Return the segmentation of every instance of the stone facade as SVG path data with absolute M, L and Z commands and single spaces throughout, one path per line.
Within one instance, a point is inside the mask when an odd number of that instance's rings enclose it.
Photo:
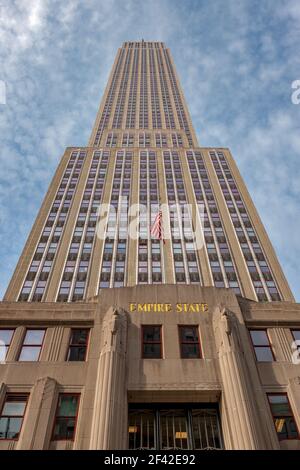
M 163 286 L 143 286 L 105 290 L 87 302 L 70 304 L 2 302 L 0 306 L 0 328 L 12 327 L 16 329 L 5 363 L 0 365 L 0 408 L 7 393 L 29 393 L 29 399 L 20 436 L 16 441 L 0 440 L 0 449 L 128 449 L 128 405 L 137 403 L 188 404 L 215 403 L 219 409 L 224 449 L 300 449 L 299 439 L 278 441 L 266 393 L 287 393 L 296 423 L 300 429 L 300 366 L 292 363 L 292 329 L 300 328 L 300 305 L 288 302 L 277 302 L 262 304 L 237 297 L 228 289 L 217 289 L 213 287 L 167 285 Z M 81 394 L 75 440 L 55 441 L 51 439 L 58 395 L 62 392 Z M 26 363 L 17 360 L 26 327 L 46 327 L 46 335 L 39 361 Z M 199 325 L 202 359 L 181 359 L 178 338 L 178 325 Z M 141 325 L 162 325 L 163 358 L 159 359 L 143 359 L 141 353 Z M 91 332 L 86 362 L 66 362 L 70 328 L 91 327 Z M 248 328 L 267 328 L 275 357 L 274 362 L 256 362 Z M 160 304 L 171 304 L 167 312 L 131 311 L 133 303 L 138 304 Z M 176 311 L 176 304 L 198 304 L 207 304 L 207 311 Z

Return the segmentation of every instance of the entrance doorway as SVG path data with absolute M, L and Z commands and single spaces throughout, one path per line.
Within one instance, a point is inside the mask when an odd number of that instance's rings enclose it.
M 184 404 L 143 404 L 129 405 L 128 426 L 129 449 L 155 449 L 159 450 L 178 449 L 219 449 L 223 448 L 222 438 L 218 410 L 215 405 L 207 404 Z

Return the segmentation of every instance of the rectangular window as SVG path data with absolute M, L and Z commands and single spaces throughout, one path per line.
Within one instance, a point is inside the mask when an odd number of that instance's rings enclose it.
M 9 440 L 18 440 L 20 433 L 22 425 L 28 398 L 28 395 L 8 394 L 6 397 L 0 417 L 0 439 Z
M 79 394 L 71 394 L 63 393 L 59 395 L 53 433 L 52 440 L 74 440 L 78 412 L 79 402 Z
M 162 344 L 161 329 L 161 325 L 142 325 L 142 358 L 149 359 L 162 358 Z
M 85 361 L 86 357 L 87 349 L 89 334 L 89 329 L 76 329 L 71 330 L 70 342 L 68 352 L 67 361 Z
M 300 330 L 291 330 L 292 334 L 293 337 L 295 342 L 296 342 L 297 348 L 300 354 Z M 1 337 L 1 329 L 0 331 L 0 339 Z
M 275 427 L 279 440 L 292 439 L 299 439 L 299 435 L 293 414 L 290 405 L 287 394 L 271 394 L 267 394 L 269 403 L 270 405 Z
M 27 329 L 26 332 L 21 350 L 19 357 L 19 361 L 39 361 L 40 354 L 42 347 L 46 329 Z
M 267 330 L 250 330 L 250 334 L 255 353 L 258 362 L 271 362 L 275 361 L 275 359 L 271 345 L 268 337 Z
M 0 362 L 2 362 L 6 359 L 9 347 L 11 343 L 13 335 L 15 330 L 13 329 L 0 329 Z
M 201 358 L 198 326 L 188 326 L 182 325 L 184 326 L 179 326 L 179 334 L 180 344 L 181 358 L 194 359 Z

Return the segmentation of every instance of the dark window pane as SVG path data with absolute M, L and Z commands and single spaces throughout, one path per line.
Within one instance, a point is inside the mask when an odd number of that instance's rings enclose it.
M 89 330 L 87 329 L 73 329 L 72 332 L 71 338 L 71 342 L 70 344 L 82 345 L 86 345 L 87 343 Z
M 272 415 L 273 415 L 275 428 L 278 435 L 279 440 L 288 439 L 298 439 L 299 437 L 298 431 L 288 399 L 287 395 L 283 394 L 276 394 L 278 395 L 269 394 L 268 399 L 271 407 Z
M 255 347 L 255 351 L 256 357 L 258 362 L 273 362 L 274 360 L 271 349 L 270 347 Z
M 154 449 L 155 447 L 156 436 L 155 419 L 155 414 L 153 410 L 149 410 L 134 410 L 130 411 L 128 419 L 129 446 L 129 449 Z
M 55 424 L 54 431 L 53 439 L 56 440 L 70 440 L 74 438 L 75 424 L 75 418 L 64 418 L 58 417 Z
M 295 422 L 293 417 L 281 418 L 277 417 L 274 421 L 279 440 L 288 439 L 298 439 L 298 433 Z
M 189 359 L 196 358 L 200 358 L 200 351 L 199 344 L 187 344 L 185 343 L 181 345 L 182 358 L 191 358 Z
M 68 362 L 69 361 L 85 361 L 86 351 L 86 347 L 79 347 L 73 346 L 69 348 Z
M 188 449 L 188 434 L 186 414 L 184 410 L 160 410 L 161 441 L 160 445 L 161 449 L 168 449 L 172 448 L 181 449 Z
M 158 343 L 154 344 L 144 344 L 143 347 L 143 358 L 161 358 L 161 345 Z
M 160 341 L 160 337 L 161 327 L 159 326 L 149 326 L 145 327 L 144 325 L 143 330 L 143 337 L 144 341 Z
M 196 327 L 187 327 L 183 326 L 185 327 L 180 327 L 180 331 L 181 341 L 186 341 L 197 342 L 198 340 L 198 328 Z
M 79 396 L 67 395 L 60 395 L 59 399 L 57 416 L 72 417 L 76 416 L 77 411 L 78 397 Z
M 291 412 L 287 396 L 285 395 L 269 395 L 269 400 L 271 407 L 274 416 L 290 416 Z

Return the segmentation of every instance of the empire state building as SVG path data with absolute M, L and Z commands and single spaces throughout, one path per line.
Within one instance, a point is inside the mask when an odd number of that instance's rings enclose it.
M 236 449 L 299 449 L 300 407 L 300 306 L 296 303 L 270 241 L 235 162 L 228 148 L 204 148 L 199 145 L 177 73 L 169 50 L 163 42 L 124 42 L 117 53 L 87 146 L 66 148 L 43 202 L 0 307 L 0 449 L 196 449 L 213 448 Z

